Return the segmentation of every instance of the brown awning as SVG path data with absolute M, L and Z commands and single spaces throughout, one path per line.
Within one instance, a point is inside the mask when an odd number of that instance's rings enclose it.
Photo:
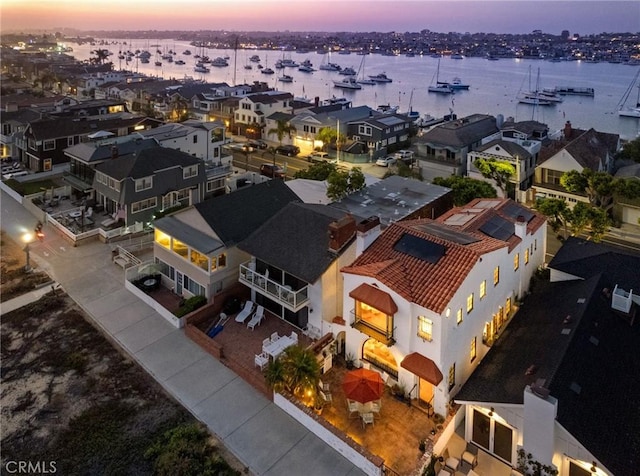
M 371 306 L 388 315 L 392 315 L 396 313 L 398 309 L 397 306 L 389 294 L 369 284 L 363 283 L 349 293 L 349 296 L 355 299 Z
M 414 352 L 406 356 L 401 363 L 401 367 L 423 379 L 437 386 L 443 379 L 443 375 L 434 362 L 430 359 L 418 353 Z

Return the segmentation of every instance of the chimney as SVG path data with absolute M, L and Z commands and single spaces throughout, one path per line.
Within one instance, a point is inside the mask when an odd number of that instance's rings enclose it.
M 569 138 L 571 137 L 572 133 L 572 128 L 571 123 L 570 121 L 566 121 L 564 128 L 564 137 L 568 139 Z
M 115 144 L 111 146 L 111 159 L 115 159 L 119 157 L 119 153 L 118 148 L 116 144 Z
M 377 238 L 380 234 L 381 230 L 380 221 L 378 216 L 371 216 L 357 224 L 356 228 L 357 232 L 356 245 L 356 257 L 360 256 Z
M 314 97 L 314 103 L 315 107 L 318 107 L 319 106 L 319 102 L 320 100 L 319 96 L 315 96 L 317 97 Z
M 338 252 L 349 242 L 356 232 L 356 225 L 355 220 L 352 215 L 349 214 L 342 218 L 329 224 L 329 251 Z
M 525 220 L 524 216 L 520 215 L 518 215 L 516 219 L 515 228 L 515 232 L 516 236 L 517 236 L 523 240 L 525 239 L 526 233 L 527 223 Z
M 18 111 L 18 104 L 14 102 L 10 102 L 5 105 L 5 112 L 14 112 Z

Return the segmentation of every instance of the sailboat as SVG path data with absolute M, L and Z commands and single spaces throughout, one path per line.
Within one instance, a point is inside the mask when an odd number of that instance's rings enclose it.
M 439 74 L 440 58 L 438 64 L 434 78 L 432 78 L 432 84 L 428 88 L 428 92 L 431 92 L 443 94 L 451 94 L 454 92 L 448 83 L 443 83 L 439 81 Z M 435 83 L 434 81 L 435 78 Z
M 640 118 L 640 82 L 637 81 L 640 75 L 640 68 L 636 73 L 632 81 L 625 92 L 620 101 L 618 107 L 618 116 L 625 117 Z M 625 104 L 632 92 L 634 84 L 638 91 L 635 106 L 625 107 Z
M 414 111 L 412 108 L 412 104 L 413 94 L 414 90 L 412 89 L 410 96 L 409 103 L 409 109 L 407 112 L 401 113 L 405 115 L 414 122 L 415 122 L 420 118 L 420 114 L 418 111 Z
M 366 56 L 367 55 L 363 55 L 362 58 L 359 68 L 358 72 L 358 76 L 360 76 L 360 79 L 357 79 L 357 83 L 364 85 L 375 85 L 378 83 L 372 79 L 366 78 L 364 72 L 364 63 Z
M 524 92 L 520 92 L 517 97 L 519 103 L 532 105 L 537 106 L 549 106 L 555 103 L 552 99 L 546 97 L 541 93 L 539 88 L 540 70 L 538 67 L 538 74 L 537 72 L 536 86 L 534 90 L 531 90 L 531 65 L 529 68 L 529 91 Z

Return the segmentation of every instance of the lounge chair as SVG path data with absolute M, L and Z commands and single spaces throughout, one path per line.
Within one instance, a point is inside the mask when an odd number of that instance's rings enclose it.
M 264 316 L 264 307 L 260 305 L 258 305 L 256 311 L 251 319 L 247 325 L 248 329 L 254 330 L 256 326 L 260 324 Z
M 241 312 L 236 316 L 235 321 L 240 323 L 244 323 L 244 322 L 251 314 L 253 310 L 254 303 L 250 300 L 249 300 L 247 301 L 246 301 L 245 305 Z

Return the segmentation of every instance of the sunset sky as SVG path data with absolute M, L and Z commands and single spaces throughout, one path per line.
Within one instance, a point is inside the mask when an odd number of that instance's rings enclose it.
M 563 30 L 583 34 L 606 32 L 640 32 L 640 1 L 553 1 L 507 0 L 503 1 L 425 0 L 392 1 L 374 0 L 301 0 L 297 1 L 263 0 L 116 0 L 98 1 L 76 0 L 1 0 L 1 28 L 3 32 L 10 31 L 73 28 L 81 30 L 176 30 L 332 31 L 417 31 L 427 29 L 438 32 L 471 32 L 526 33 L 539 29 L 547 33 L 559 34 Z

